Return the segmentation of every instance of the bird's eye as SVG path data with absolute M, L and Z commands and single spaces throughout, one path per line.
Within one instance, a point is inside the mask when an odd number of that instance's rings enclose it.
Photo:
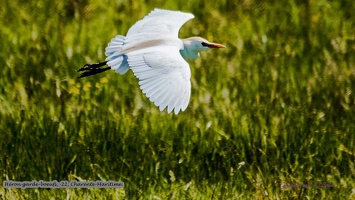
M 202 42 L 201 45 L 205 47 L 208 47 L 208 43 L 204 42 Z

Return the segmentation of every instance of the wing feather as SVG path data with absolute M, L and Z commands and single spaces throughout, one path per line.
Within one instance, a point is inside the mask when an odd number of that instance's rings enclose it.
M 136 39 L 147 39 L 141 36 L 148 36 L 151 38 L 165 36 L 163 37 L 169 36 L 177 38 L 179 30 L 183 24 L 195 17 L 191 13 L 187 13 L 179 11 L 175 11 L 159 9 L 155 9 L 147 15 L 141 20 L 135 23 L 128 31 L 127 36 L 129 38 L 136 36 Z
M 140 86 L 143 92 L 146 93 L 147 93 L 153 89 L 158 85 L 162 85 L 167 81 L 164 79 L 159 79 L 151 80 L 147 79 L 151 82 L 147 82 L 147 84 L 140 84 Z
M 191 75 L 188 63 L 183 59 L 179 52 L 179 48 L 170 46 L 159 46 L 159 48 L 153 48 L 147 49 L 139 54 L 135 53 L 127 53 L 128 59 L 128 63 L 134 74 L 139 80 L 140 87 L 143 92 L 161 111 L 167 108 L 169 113 L 174 110 L 175 115 L 185 110 L 190 98 L 191 86 L 190 81 Z

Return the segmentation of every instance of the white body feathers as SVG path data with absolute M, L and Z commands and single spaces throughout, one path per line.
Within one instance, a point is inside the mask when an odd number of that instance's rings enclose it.
M 130 68 L 139 80 L 140 87 L 143 92 L 161 111 L 166 108 L 169 113 L 174 110 L 175 115 L 186 109 L 189 102 L 191 91 L 191 86 L 190 79 L 191 77 L 189 65 L 185 60 L 197 59 L 199 51 L 209 48 L 200 44 L 208 41 L 201 38 L 179 40 L 178 35 L 180 27 L 189 20 L 195 17 L 191 14 L 178 11 L 173 11 L 156 9 L 132 26 L 129 30 L 126 36 L 119 35 L 112 39 L 108 45 L 105 52 L 107 64 L 109 66 L 118 73 L 125 74 Z

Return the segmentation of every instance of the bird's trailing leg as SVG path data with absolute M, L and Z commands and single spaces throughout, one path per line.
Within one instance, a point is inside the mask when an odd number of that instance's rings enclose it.
M 83 71 L 85 71 L 77 78 L 80 78 L 93 75 L 104 72 L 105 71 L 111 69 L 111 67 L 99 68 L 106 65 L 107 63 L 107 61 L 104 62 L 91 64 L 87 64 L 85 65 L 81 68 L 77 70 L 78 72 Z

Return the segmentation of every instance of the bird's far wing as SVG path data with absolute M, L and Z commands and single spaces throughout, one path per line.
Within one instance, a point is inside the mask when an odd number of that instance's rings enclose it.
M 136 38 L 141 39 L 142 36 L 151 38 L 164 36 L 165 37 L 178 37 L 179 30 L 183 24 L 195 17 L 192 14 L 178 11 L 174 11 L 158 9 L 155 9 L 151 12 L 141 20 L 135 23 L 129 30 L 126 36 L 128 39 L 132 39 Z
M 179 52 L 179 47 L 163 46 L 157 46 L 155 47 L 151 47 L 147 49 L 132 52 L 127 54 L 128 58 L 128 63 L 134 74 L 139 80 L 139 84 L 141 89 L 152 102 L 162 111 L 167 107 L 168 113 L 170 113 L 173 109 L 175 114 L 185 110 L 189 102 L 191 90 L 191 85 L 190 81 L 191 75 L 189 65 L 182 57 Z

